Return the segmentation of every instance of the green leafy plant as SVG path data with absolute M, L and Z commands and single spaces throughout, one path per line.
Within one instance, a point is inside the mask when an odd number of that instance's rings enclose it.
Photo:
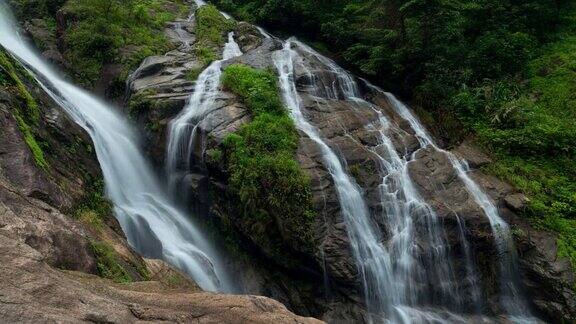
M 119 256 L 113 248 L 104 242 L 92 241 L 91 246 L 93 252 L 96 257 L 98 274 L 104 278 L 110 279 L 118 283 L 131 283 L 133 280 L 129 273 L 121 263 Z
M 195 13 L 196 21 L 196 34 L 197 40 L 195 46 L 195 53 L 202 61 L 204 65 L 208 65 L 213 61 L 218 59 L 218 53 L 226 41 L 226 36 L 233 28 L 235 23 L 231 20 L 226 19 L 219 11 L 217 8 L 212 5 L 201 6 Z
M 99 76 L 104 65 L 110 63 L 117 63 L 122 65 L 124 69 L 124 75 L 138 66 L 143 59 L 149 56 L 163 54 L 173 47 L 164 35 L 163 30 L 166 23 L 184 15 L 187 10 L 185 4 L 181 1 L 172 2 L 167 0 L 133 0 L 127 1 L 113 0 L 109 1 L 91 0 L 67 1 L 64 10 L 68 16 L 72 18 L 72 23 L 68 24 L 66 35 L 67 50 L 66 55 L 74 66 L 74 73 L 79 81 L 88 86 L 92 85 Z
M 230 185 L 239 198 L 242 206 L 244 217 L 251 217 L 265 224 L 280 217 L 305 239 L 309 239 L 311 227 L 315 214 L 312 204 L 309 179 L 303 172 L 295 158 L 298 145 L 298 135 L 294 125 L 280 99 L 276 82 L 277 77 L 271 71 L 259 70 L 243 65 L 231 65 L 224 71 L 223 82 L 225 87 L 238 95 L 246 105 L 253 117 L 252 121 L 225 139 L 224 146 L 230 174 Z

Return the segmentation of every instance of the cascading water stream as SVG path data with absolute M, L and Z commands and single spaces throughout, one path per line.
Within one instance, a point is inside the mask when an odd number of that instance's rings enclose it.
M 272 38 L 270 34 L 267 32 L 261 27 L 258 26 L 256 27 L 259 32 L 260 32 L 262 36 L 267 39 L 271 39 Z
M 166 170 L 172 190 L 176 190 L 178 186 L 179 182 L 192 165 L 192 154 L 196 139 L 196 129 L 203 118 L 213 107 L 214 101 L 219 93 L 220 80 L 222 73 L 222 63 L 226 60 L 242 55 L 242 53 L 238 45 L 234 40 L 233 33 L 229 33 L 228 37 L 228 41 L 225 45 L 222 59 L 212 62 L 198 77 L 194 90 L 185 107 L 179 114 L 179 115 L 170 122 L 166 158 Z
M 176 23 L 175 21 L 174 28 L 175 32 L 178 37 L 179 41 L 182 43 L 181 48 L 185 51 L 190 50 L 191 46 L 188 32 L 184 30 L 183 24 L 181 21 L 177 21 Z M 186 20 L 187 23 L 190 23 L 194 17 L 194 13 L 191 13 Z
M 416 134 L 422 147 L 432 146 L 435 149 L 442 152 L 447 155 L 461 181 L 462 181 L 476 202 L 482 209 L 486 215 L 491 225 L 495 240 L 495 244 L 499 255 L 499 273 L 500 300 L 503 307 L 512 320 L 522 323 L 528 323 L 536 321 L 531 317 L 529 308 L 525 299 L 520 290 L 521 286 L 519 282 L 516 251 L 508 224 L 501 218 L 496 207 L 490 198 L 468 174 L 469 169 L 466 163 L 458 159 L 455 155 L 450 152 L 443 150 L 436 145 L 424 127 L 406 105 L 399 101 L 395 96 L 367 83 L 368 86 L 374 90 L 384 94 L 389 100 L 395 110 L 402 118 L 408 122 Z
M 385 310 L 389 321 L 398 322 L 429 321 L 431 313 L 426 311 L 414 309 L 417 305 L 439 305 L 454 311 L 460 311 L 462 302 L 456 282 L 444 237 L 445 233 L 434 212 L 420 196 L 413 184 L 408 173 L 408 160 L 399 156 L 387 133 L 390 123 L 379 110 L 374 108 L 379 121 L 367 127 L 379 133 L 381 138 L 381 145 L 373 152 L 379 159 L 385 175 L 380 186 L 381 202 L 384 207 L 382 217 L 387 222 L 389 234 L 388 246 L 382 249 L 386 257 L 381 259 L 389 263 L 384 267 L 390 270 L 388 283 L 392 286 L 381 287 L 376 290 L 384 290 L 396 297 L 378 301 L 390 304 L 380 306 L 380 310 Z M 318 80 L 312 71 L 307 71 L 308 77 L 314 85 L 313 94 L 330 99 L 343 98 L 367 108 L 373 106 L 362 99 L 356 82 L 353 77 L 330 60 L 322 56 L 307 46 L 291 38 L 285 46 L 284 52 L 293 44 L 308 55 L 312 56 L 333 74 L 328 80 Z M 415 222 L 422 222 L 425 230 L 422 236 L 428 246 L 426 253 L 415 255 L 418 246 Z M 369 292 L 377 282 L 367 282 L 366 296 L 370 306 Z M 292 59 L 299 54 L 292 50 Z M 358 265 L 364 262 L 360 259 L 356 259 Z M 351 235 L 351 242 L 356 238 Z M 378 310 L 378 306 L 370 308 Z
M 294 80 L 294 72 L 293 62 L 297 54 L 291 48 L 291 43 L 287 41 L 283 50 L 275 53 L 274 58 L 275 64 L 279 72 L 280 85 L 283 98 L 297 127 L 319 146 L 322 152 L 325 165 L 332 176 L 338 193 L 342 212 L 345 221 L 355 257 L 363 285 L 369 310 L 375 314 L 392 313 L 392 308 L 385 309 L 386 306 L 401 304 L 402 295 L 386 288 L 395 286 L 391 265 L 390 255 L 381 243 L 383 239 L 379 232 L 375 231 L 376 225 L 372 223 L 369 212 L 359 187 L 349 176 L 337 155 L 320 136 L 318 132 L 306 119 L 302 113 L 300 100 Z
M 428 283 L 433 282 L 433 287 L 419 291 L 410 290 L 410 305 L 437 303 L 454 311 L 460 311 L 462 302 L 453 271 L 453 266 L 448 254 L 448 249 L 444 240 L 445 234 L 435 212 L 430 207 L 420 196 L 409 175 L 409 162 L 406 158 L 400 157 L 387 133 L 389 123 L 380 110 L 375 110 L 379 118 L 379 123 L 371 126 L 380 133 L 382 150 L 384 154 L 376 152 L 382 163 L 386 174 L 381 185 L 382 196 L 381 200 L 387 207 L 384 215 L 390 225 L 391 236 L 389 249 L 401 265 L 407 260 L 412 260 L 412 264 L 408 264 L 395 277 L 410 282 Z M 425 229 L 422 237 L 429 246 L 421 257 L 413 254 L 418 248 L 416 228 L 416 222 L 424 223 L 420 226 Z M 434 302 L 428 296 L 438 296 Z
M 219 261 L 217 253 L 185 214 L 176 208 L 169 197 L 167 197 L 139 148 L 137 134 L 133 131 L 128 122 L 111 107 L 98 100 L 87 92 L 65 81 L 26 44 L 19 36 L 8 7 L 2 2 L 0 6 L 0 44 L 26 67 L 45 91 L 80 126 L 91 136 L 104 177 L 107 197 L 113 202 L 115 214 L 125 233 L 129 242 L 138 252 L 147 257 L 162 258 L 191 276 L 203 289 L 211 291 L 231 291 L 232 287 Z
M 517 322 L 532 322 L 535 320 L 530 315 L 529 308 L 520 291 L 521 286 L 518 279 L 517 256 L 508 224 L 501 218 L 496 207 L 487 195 L 469 175 L 467 164 L 459 159 L 453 154 L 439 148 L 434 142 L 423 126 L 407 107 L 391 94 L 387 93 L 367 82 L 368 87 L 385 94 L 398 114 L 407 121 L 415 132 L 420 142 L 422 148 L 429 146 L 446 154 L 451 162 L 459 177 L 480 207 L 482 208 L 490 222 L 495 239 L 495 244 L 500 257 L 499 262 L 501 298 L 501 302 L 508 315 Z M 330 84 L 324 84 L 324 92 L 331 98 L 336 99 L 340 96 L 355 101 L 361 100 L 357 84 L 352 76 L 331 60 L 319 54 L 303 43 L 295 42 L 300 47 L 323 63 L 333 73 L 337 76 L 337 80 Z M 473 290 L 473 299 L 479 300 L 480 294 L 474 267 L 468 264 L 468 274 L 471 278 Z M 468 245 L 463 235 L 462 240 L 464 248 Z M 383 143 L 387 141 L 383 134 Z M 469 253 L 469 249 L 465 248 L 465 253 Z M 382 126 L 387 122 L 383 121 Z M 465 256 L 469 260 L 470 256 Z
M 465 222 L 458 216 L 456 217 L 458 224 L 458 230 L 459 238 L 462 243 L 462 251 L 465 257 L 467 280 L 471 288 L 471 300 L 474 305 L 474 309 L 477 314 L 481 314 L 483 304 L 482 299 L 479 280 L 476 268 L 473 260 L 469 242 L 467 238 Z

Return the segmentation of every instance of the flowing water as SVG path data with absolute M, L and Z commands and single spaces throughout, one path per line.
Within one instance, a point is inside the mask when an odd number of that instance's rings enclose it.
M 476 268 L 473 262 L 464 224 L 458 219 L 461 246 L 465 257 L 465 265 L 468 284 L 462 286 L 467 291 L 461 292 L 457 286 L 443 229 L 434 212 L 419 195 L 413 184 L 408 172 L 408 161 L 415 158 L 415 153 L 409 158 L 399 156 L 388 135 L 389 122 L 380 110 L 374 109 L 380 119 L 367 127 L 380 133 L 381 145 L 373 151 L 380 160 L 385 175 L 380 187 L 382 204 L 384 208 L 382 217 L 386 220 L 389 239 L 384 243 L 378 229 L 371 219 L 358 187 L 347 173 L 335 153 L 306 119 L 301 110 L 301 104 L 295 82 L 294 64 L 302 64 L 312 84 L 307 91 L 317 97 L 349 100 L 365 107 L 371 105 L 361 98 L 361 94 L 355 78 L 334 62 L 294 39 L 290 39 L 285 43 L 283 51 L 275 56 L 275 62 L 280 74 L 280 84 L 285 101 L 297 126 L 321 147 L 326 165 L 334 179 L 357 265 L 361 274 L 366 302 L 370 312 L 384 315 L 387 321 L 398 323 L 429 322 L 443 321 L 452 322 L 466 321 L 452 312 L 461 312 L 462 295 L 467 294 L 474 305 L 476 314 L 481 312 L 481 293 Z M 395 110 L 414 129 L 422 148 L 430 146 L 447 154 L 457 174 L 479 206 L 483 209 L 492 227 L 496 246 L 499 253 L 500 287 L 500 302 L 510 319 L 519 323 L 533 322 L 529 309 L 520 291 L 515 250 L 509 228 L 490 199 L 470 177 L 465 163 L 452 154 L 437 147 L 423 126 L 406 106 L 389 93 L 385 93 Z M 417 254 L 416 239 L 419 234 L 428 244 L 427 251 Z M 443 307 L 442 314 L 436 310 L 428 311 L 417 306 L 435 305 Z M 424 220 L 424 233 L 416 233 L 415 222 Z M 319 61 L 325 73 L 312 70 Z M 375 90 L 382 91 L 369 84 Z M 310 63 L 311 59 L 318 62 Z M 302 62 L 306 60 L 309 66 Z
M 496 247 L 499 254 L 499 271 L 500 303 L 513 320 L 522 323 L 527 323 L 536 321 L 530 316 L 530 310 L 522 293 L 518 275 L 519 273 L 516 251 L 510 229 L 508 225 L 500 216 L 497 208 L 489 197 L 469 175 L 469 169 L 466 162 L 460 160 L 453 154 L 437 147 L 424 127 L 406 105 L 399 101 L 396 97 L 389 93 L 383 93 L 387 96 L 396 112 L 409 123 L 411 127 L 415 132 L 421 143 L 422 147 L 431 146 L 447 155 L 455 170 L 458 176 L 465 186 L 476 202 L 483 210 L 491 225 Z M 382 92 L 379 88 L 369 85 L 375 90 Z
M 377 122 L 367 126 L 380 134 L 381 145 L 373 151 L 381 163 L 384 175 L 380 187 L 381 203 L 384 208 L 381 216 L 388 225 L 388 244 L 384 244 L 378 228 L 371 219 L 360 190 L 345 170 L 335 153 L 306 120 L 301 111 L 301 104 L 294 80 L 294 64 L 304 65 L 302 56 L 293 47 L 318 60 L 333 75 L 323 79 L 305 66 L 306 73 L 312 82 L 312 94 L 330 99 L 344 98 L 368 108 L 372 106 L 360 98 L 358 87 L 354 79 L 332 61 L 320 55 L 295 39 L 290 39 L 286 43 L 282 52 L 276 55 L 275 61 L 280 74 L 280 83 L 284 98 L 298 127 L 321 146 L 324 156 L 324 160 L 335 181 L 355 258 L 363 280 L 365 298 L 371 313 L 384 316 L 393 322 L 404 322 L 408 319 L 425 321 L 425 312 L 415 310 L 411 306 L 437 303 L 449 306 L 451 310 L 458 311 L 462 302 L 457 287 L 452 286 L 455 281 L 442 229 L 433 210 L 420 197 L 409 176 L 407 159 L 399 156 L 387 134 L 389 122 L 379 110 L 373 109 L 378 116 Z M 430 248 L 424 253 L 417 254 L 416 221 L 425 222 L 425 239 Z M 426 290 L 430 281 L 436 284 Z M 354 205 L 347 202 L 354 201 Z
M 390 254 L 381 243 L 383 239 L 377 230 L 377 226 L 371 221 L 368 209 L 362 195 L 361 189 L 347 173 L 342 163 L 336 154 L 320 136 L 317 129 L 307 121 L 301 110 L 301 101 L 294 81 L 294 62 L 298 54 L 291 47 L 291 42 L 287 41 L 283 50 L 275 53 L 274 60 L 279 73 L 280 86 L 283 98 L 297 127 L 318 145 L 322 152 L 325 165 L 334 180 L 339 197 L 342 213 L 351 239 L 352 249 L 356 259 L 367 301 L 370 311 L 376 314 L 387 312 L 391 309 L 384 309 L 385 306 L 398 304 L 400 296 L 387 288 L 395 285 L 392 273 Z
M 206 114 L 214 107 L 214 102 L 219 92 L 220 80 L 222 73 L 222 63 L 226 60 L 242 55 L 242 53 L 238 45 L 234 40 L 233 33 L 229 33 L 228 37 L 228 41 L 225 45 L 222 59 L 212 62 L 198 77 L 194 90 L 185 107 L 179 114 L 179 115 L 170 122 L 166 158 L 166 170 L 172 190 L 177 191 L 180 182 L 190 169 L 194 162 L 192 158 L 194 148 L 198 139 L 196 135 L 198 125 Z
M 91 136 L 104 177 L 107 197 L 113 202 L 115 214 L 129 242 L 138 252 L 147 257 L 162 258 L 191 276 L 203 289 L 211 291 L 228 291 L 232 288 L 215 251 L 186 215 L 176 208 L 159 183 L 139 148 L 138 136 L 124 118 L 111 106 L 99 100 L 87 92 L 71 84 L 60 77 L 61 73 L 54 70 L 19 37 L 8 7 L 0 2 L 0 44 L 26 66 L 41 86 L 68 115 Z
M 174 23 L 174 30 L 179 40 L 182 44 L 181 46 L 181 50 L 186 51 L 190 50 L 191 48 L 190 40 L 191 38 L 189 32 L 184 29 L 184 25 L 182 21 L 178 21 Z M 193 19 L 195 14 L 191 13 L 188 17 L 186 21 L 186 23 L 190 23 Z
M 481 291 L 480 286 L 479 279 L 472 255 L 469 242 L 467 238 L 467 229 L 464 221 L 458 216 L 456 216 L 458 224 L 458 230 L 459 238 L 462 243 L 462 252 L 465 258 L 466 272 L 466 278 L 471 288 L 470 290 L 471 300 L 474 305 L 474 310 L 477 314 L 481 314 L 483 304 Z

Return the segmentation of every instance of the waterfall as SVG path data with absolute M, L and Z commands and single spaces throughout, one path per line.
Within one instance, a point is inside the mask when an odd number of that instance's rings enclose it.
M 95 149 L 104 177 L 107 197 L 113 202 L 115 215 L 122 227 L 131 246 L 142 255 L 155 258 L 161 258 L 191 276 L 203 289 L 211 291 L 230 291 L 232 287 L 226 275 L 216 252 L 188 217 L 177 208 L 166 194 L 140 150 L 137 134 L 115 108 L 99 100 L 87 92 L 66 81 L 30 48 L 18 34 L 9 9 L 2 3 L 0 7 L 0 44 L 25 66 L 44 90 L 71 118 L 89 134 L 93 141 Z
M 197 127 L 204 117 L 213 107 L 214 102 L 219 92 L 220 80 L 222 73 L 222 63 L 226 60 L 242 55 L 239 45 L 234 40 L 232 31 L 228 36 L 228 41 L 225 45 L 222 59 L 212 62 L 199 76 L 196 82 L 194 90 L 185 107 L 170 123 L 169 128 L 168 141 L 166 157 L 166 170 L 172 190 L 176 190 L 180 181 L 190 169 L 193 164 L 192 157 L 197 138 L 196 135 Z
M 357 265 L 361 274 L 366 302 L 370 312 L 387 317 L 389 321 L 396 322 L 429 321 L 432 313 L 412 308 L 417 306 L 438 304 L 453 311 L 461 311 L 462 301 L 458 288 L 454 286 L 456 282 L 444 237 L 445 233 L 435 213 L 419 195 L 408 173 L 408 159 L 399 156 L 387 133 L 390 123 L 382 112 L 361 98 L 357 83 L 352 76 L 333 62 L 317 53 L 307 46 L 292 38 L 287 41 L 282 52 L 275 57 L 275 63 L 280 73 L 280 83 L 284 98 L 298 127 L 302 130 L 322 148 L 325 163 L 333 176 Z M 366 127 L 380 134 L 381 144 L 373 153 L 380 162 L 384 176 L 380 185 L 381 203 L 384 207 L 381 217 L 388 225 L 388 244 L 383 243 L 377 227 L 372 220 L 357 186 L 341 165 L 336 155 L 306 120 L 300 109 L 301 104 L 294 81 L 294 61 L 303 58 L 292 49 L 292 45 L 316 59 L 331 72 L 332 78 L 320 81 L 311 70 L 304 68 L 313 85 L 312 94 L 334 100 L 342 98 L 358 104 L 363 107 L 372 107 L 378 116 L 377 122 Z M 429 247 L 424 253 L 416 255 L 417 247 L 415 222 L 422 222 L 425 229 L 424 237 Z M 350 200 L 356 201 L 356 205 L 349 205 Z
M 462 313 L 462 288 L 455 275 L 443 228 L 435 212 L 420 195 L 409 174 L 409 165 L 416 155 L 401 156 L 396 150 L 390 136 L 392 124 L 382 111 L 362 98 L 356 79 L 334 62 L 294 39 L 290 39 L 272 56 L 278 72 L 282 97 L 298 129 L 320 147 L 324 165 L 333 179 L 360 279 L 371 321 L 398 323 L 429 322 L 467 322 Z M 8 15 L 0 7 L 0 43 L 29 69 L 43 89 L 82 127 L 88 132 L 93 140 L 106 183 L 106 194 L 114 204 L 114 211 L 131 245 L 144 256 L 161 258 L 186 272 L 205 290 L 230 291 L 232 287 L 216 252 L 190 220 L 175 207 L 170 197 L 166 195 L 139 148 L 138 137 L 127 122 L 111 107 L 62 79 L 19 38 Z M 379 163 L 383 177 L 378 189 L 383 210 L 380 215 L 371 215 L 361 188 L 347 172 L 345 163 L 305 115 L 295 79 L 295 64 L 303 64 L 312 83 L 312 95 L 333 100 L 346 100 L 357 105 L 358 109 L 372 109 L 377 117 L 366 129 L 379 135 L 379 145 L 369 149 Z M 527 323 L 535 321 L 530 315 L 529 308 L 521 292 L 514 244 L 509 227 L 490 198 L 470 176 L 467 164 L 451 153 L 440 149 L 409 108 L 392 95 L 367 83 L 369 87 L 384 94 L 397 114 L 410 125 L 423 148 L 430 147 L 446 154 L 458 177 L 485 214 L 491 225 L 498 254 L 499 283 L 501 304 L 512 321 Z M 221 60 L 214 61 L 200 74 L 186 106 L 169 125 L 166 168 L 171 188 L 175 189 L 183 177 L 193 166 L 193 149 L 198 145 L 197 130 L 200 121 L 213 109 L 218 93 L 223 61 L 243 55 L 230 32 Z M 481 291 L 463 220 L 457 217 L 459 238 L 465 261 L 466 279 L 473 301 L 481 301 Z M 305 66 L 304 61 L 311 57 L 331 74 L 327 77 L 314 74 L 313 66 Z M 387 226 L 383 234 L 374 217 L 381 217 Z M 418 238 L 426 242 L 425 250 L 418 246 Z M 271 37 L 265 30 L 258 28 L 264 37 Z M 199 7 L 207 4 L 201 0 L 194 0 Z M 177 33 L 184 32 L 177 24 Z
M 474 305 L 474 309 L 477 314 L 481 314 L 483 304 L 477 271 L 473 261 L 472 255 L 469 242 L 467 238 L 465 222 L 457 215 L 456 217 L 458 225 L 458 230 L 459 238 L 462 243 L 462 251 L 465 258 L 466 268 L 467 281 L 469 282 L 471 289 L 471 300 Z
M 177 36 L 179 41 L 182 43 L 181 48 L 183 51 L 187 51 L 191 49 L 189 34 L 188 32 L 184 30 L 183 23 L 182 21 L 177 21 L 174 25 L 174 30 Z M 194 17 L 194 13 L 191 13 L 186 20 L 187 23 L 190 23 Z
M 274 62 L 279 73 L 280 84 L 283 100 L 288 107 L 292 118 L 299 129 L 318 145 L 322 152 L 324 162 L 334 181 L 339 198 L 341 209 L 348 231 L 352 247 L 365 293 L 368 307 L 372 313 L 378 314 L 391 312 L 390 308 L 385 309 L 385 306 L 401 304 L 401 293 L 387 289 L 396 285 L 392 276 L 392 261 L 388 252 L 381 243 L 383 239 L 370 218 L 368 208 L 362 196 L 361 189 L 346 172 L 342 163 L 336 154 L 320 136 L 317 130 L 306 119 L 301 110 L 301 101 L 295 85 L 293 63 L 298 54 L 291 47 L 291 42 L 287 40 L 282 51 L 274 53 Z
M 408 160 L 398 155 L 386 133 L 389 122 L 379 109 L 374 108 L 379 118 L 379 124 L 367 125 L 381 134 L 381 153 L 374 151 L 380 160 L 386 175 L 380 187 L 382 195 L 381 201 L 385 207 L 384 216 L 388 223 L 390 238 L 388 247 L 369 250 L 373 253 L 383 253 L 382 257 L 362 256 L 362 245 L 379 244 L 368 240 L 381 239 L 377 233 L 366 236 L 360 233 L 373 231 L 357 225 L 374 226 L 369 220 L 365 222 L 347 221 L 351 244 L 363 279 L 366 301 L 370 311 L 390 311 L 390 302 L 395 311 L 393 315 L 387 314 L 388 320 L 395 322 L 432 321 L 437 315 L 410 307 L 420 304 L 422 294 L 414 290 L 413 284 L 424 279 L 439 286 L 440 305 L 458 311 L 462 298 L 451 283 L 455 279 L 444 238 L 445 234 L 434 212 L 418 194 L 408 173 Z M 501 305 L 511 320 L 518 323 L 531 323 L 537 321 L 531 316 L 527 303 L 522 294 L 518 274 L 516 251 L 508 224 L 501 218 L 493 202 L 470 176 L 465 161 L 461 161 L 453 154 L 437 147 L 423 126 L 407 107 L 393 96 L 366 82 L 369 87 L 385 94 L 400 117 L 407 121 L 416 134 L 422 148 L 430 146 L 447 155 L 457 175 L 476 202 L 484 212 L 491 225 L 498 254 L 500 298 Z M 312 95 L 332 99 L 345 99 L 363 106 L 370 105 L 362 97 L 354 77 L 331 60 L 321 55 L 306 45 L 293 38 L 287 41 L 282 54 L 277 56 L 276 65 L 280 72 L 280 82 L 284 96 L 298 127 L 318 143 L 321 139 L 312 137 L 307 129 L 313 127 L 302 123 L 303 118 L 294 79 L 292 63 L 300 55 L 292 48 L 291 43 L 305 54 L 317 60 L 332 76 L 318 76 L 311 71 L 306 71 L 313 85 Z M 481 294 L 478 278 L 467 239 L 463 222 L 458 217 L 459 234 L 465 260 L 471 299 L 476 307 L 476 313 L 480 312 Z M 423 215 L 426 222 L 426 234 L 430 250 L 420 261 L 414 254 L 414 220 L 416 215 Z M 361 208 L 348 214 L 345 210 L 345 203 L 349 190 L 340 188 L 341 184 L 335 179 L 346 175 L 332 173 L 337 187 L 344 215 L 362 219 L 369 218 Z M 378 274 L 380 270 L 373 261 L 388 262 L 382 268 L 393 272 L 374 280 L 364 274 Z M 373 293 L 382 291 L 393 292 L 394 296 L 374 297 Z M 325 153 L 326 162 L 334 158 Z M 319 143 L 325 152 L 327 143 Z M 355 242 L 359 236 L 364 242 Z M 380 302 L 389 305 L 375 305 Z M 415 158 L 416 151 L 410 159 Z M 395 191 L 399 187 L 401 192 Z
M 268 39 L 272 39 L 271 35 L 262 28 L 263 27 L 256 26 L 257 29 L 261 34 L 264 38 Z
M 510 229 L 508 225 L 500 216 L 498 210 L 490 198 L 470 176 L 468 172 L 469 170 L 467 163 L 458 159 L 455 155 L 450 152 L 440 149 L 434 142 L 424 127 L 406 105 L 399 101 L 394 95 L 387 93 L 372 85 L 368 84 L 373 89 L 385 94 L 398 114 L 409 123 L 419 139 L 422 147 L 431 146 L 447 155 L 455 170 L 458 176 L 474 199 L 478 205 L 482 208 L 490 223 L 499 257 L 499 275 L 500 301 L 506 312 L 514 321 L 528 323 L 536 320 L 531 317 L 529 308 L 525 299 L 521 292 L 521 286 L 518 275 L 518 265 L 516 251 Z

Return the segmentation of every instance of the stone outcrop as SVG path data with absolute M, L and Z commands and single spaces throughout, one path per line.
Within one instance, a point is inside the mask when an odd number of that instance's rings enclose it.
M 0 231 L 0 272 L 3 278 L 10 278 L 0 282 L 0 289 L 2 296 L 0 302 L 0 314 L 4 321 L 45 323 L 56 322 L 78 322 L 83 321 L 105 323 L 165 322 L 240 323 L 321 323 L 315 319 L 298 317 L 287 311 L 283 305 L 266 297 L 246 296 L 230 296 L 199 292 L 187 287 L 180 281 L 176 281 L 179 287 L 173 288 L 167 284 L 157 281 L 138 282 L 129 284 L 119 284 L 84 273 L 59 270 L 48 265 L 43 254 L 25 242 L 15 238 L 12 229 L 4 227 Z M 0 209 L 1 216 L 18 218 L 17 216 Z M 174 280 L 187 280 L 170 277 L 174 286 Z
M 162 162 L 165 150 L 167 126 L 171 118 L 178 114 L 187 101 L 194 88 L 195 82 L 189 78 L 189 74 L 199 70 L 204 66 L 191 53 L 175 50 L 163 56 L 155 56 L 146 58 L 139 68 L 131 75 L 128 81 L 131 96 L 128 105 L 128 114 L 137 120 L 138 124 L 142 126 L 146 142 L 151 144 L 146 147 L 150 148 L 149 154 L 157 161 Z
M 298 317 L 287 311 L 283 305 L 268 298 L 252 296 L 228 296 L 201 292 L 183 276 L 160 261 L 146 260 L 153 281 L 119 284 L 87 274 L 96 266 L 94 258 L 86 247 L 87 230 L 80 224 L 61 214 L 55 209 L 36 199 L 24 196 L 0 177 L 0 275 L 5 279 L 0 281 L 0 316 L 7 322 L 75 322 L 84 321 L 114 323 L 155 322 L 252 323 L 321 323 L 314 319 Z
M 41 19 L 31 19 L 24 24 L 24 29 L 27 34 L 42 52 L 42 55 L 53 64 L 63 67 L 66 66 L 65 59 L 58 48 L 56 35 L 50 31 L 50 28 L 45 20 Z
M 253 25 L 246 22 L 239 22 L 235 29 L 235 38 L 240 47 L 241 51 L 245 53 L 260 47 L 265 39 L 262 36 L 259 30 Z

